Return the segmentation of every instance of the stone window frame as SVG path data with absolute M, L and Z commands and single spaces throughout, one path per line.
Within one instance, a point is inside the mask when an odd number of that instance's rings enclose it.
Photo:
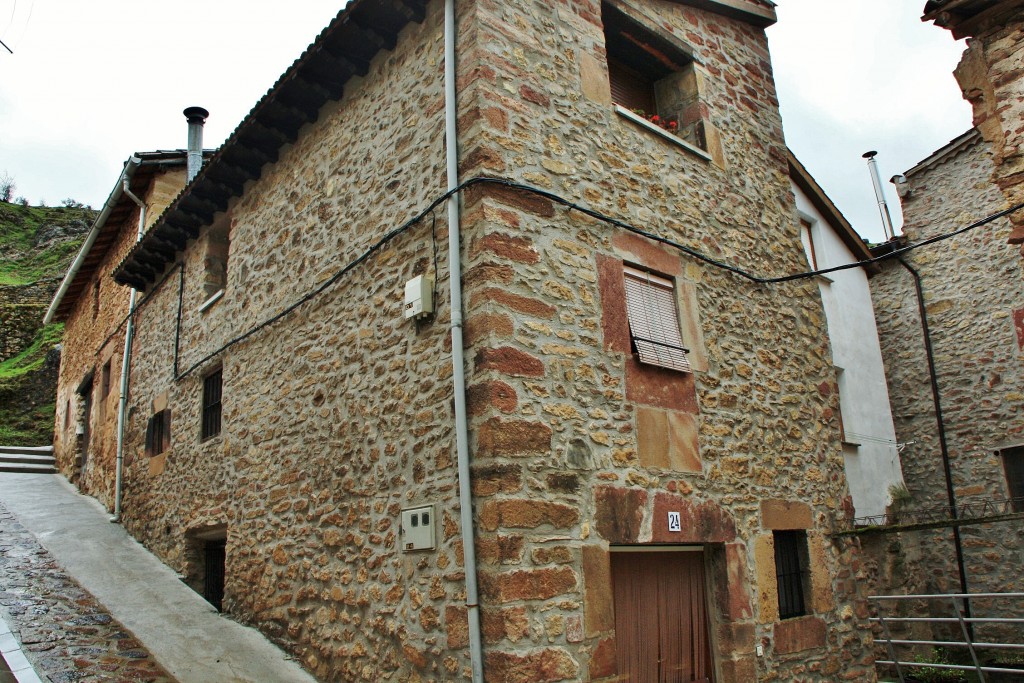
M 601 10 L 605 39 L 605 55 L 608 72 L 608 86 L 614 110 L 618 115 L 705 160 L 721 164 L 712 151 L 709 137 L 718 137 L 709 121 L 705 89 L 706 74 L 690 47 L 661 28 L 643 22 L 617 0 L 603 0 Z M 674 122 L 677 127 L 673 132 L 648 119 L 653 114 L 668 125 Z
M 1001 448 L 996 452 L 1002 458 L 1003 473 L 1006 484 L 1007 498 L 1010 501 L 1012 512 L 1024 512 L 1024 445 L 1017 445 Z
M 202 397 L 200 417 L 200 440 L 204 442 L 214 438 L 221 434 L 223 413 L 223 367 L 219 365 L 202 375 Z
M 230 217 L 226 214 L 222 214 L 213 221 L 206 233 L 203 254 L 203 262 L 201 292 L 201 302 L 198 309 L 200 313 L 208 311 L 212 306 L 224 296 L 227 287 L 230 247 Z

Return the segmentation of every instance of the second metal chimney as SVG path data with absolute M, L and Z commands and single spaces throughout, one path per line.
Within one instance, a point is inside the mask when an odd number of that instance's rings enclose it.
M 203 161 L 203 129 L 205 121 L 210 114 L 204 107 L 187 107 L 183 112 L 188 121 L 187 168 L 187 182 L 191 182 L 201 169 Z

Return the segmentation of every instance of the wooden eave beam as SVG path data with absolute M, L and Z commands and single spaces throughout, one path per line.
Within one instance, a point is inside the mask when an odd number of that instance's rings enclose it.
M 213 219 L 217 212 L 217 208 L 215 204 L 192 193 L 183 196 L 178 203 L 178 210 L 192 215 L 202 224 L 209 224 Z
M 425 4 L 418 2 L 411 2 L 404 0 L 386 0 L 382 3 L 392 8 L 408 22 L 422 23 L 425 18 Z
M 236 143 L 222 150 L 222 161 L 244 170 L 251 178 L 255 179 L 260 177 L 263 165 L 276 159 L 276 155 L 272 158 L 255 148 Z
M 233 165 L 222 159 L 219 163 L 213 164 L 207 167 L 206 172 L 207 179 L 229 189 L 234 196 L 241 195 L 246 182 L 254 177 L 241 167 Z

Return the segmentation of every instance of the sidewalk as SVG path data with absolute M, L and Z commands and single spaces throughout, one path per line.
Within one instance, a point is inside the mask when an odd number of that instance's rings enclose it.
M 0 604 L 27 657 L 43 681 L 150 681 L 154 683 L 213 683 L 236 682 L 269 683 L 311 683 L 315 680 L 258 632 L 221 615 L 115 523 L 97 501 L 79 494 L 60 475 L 0 474 Z

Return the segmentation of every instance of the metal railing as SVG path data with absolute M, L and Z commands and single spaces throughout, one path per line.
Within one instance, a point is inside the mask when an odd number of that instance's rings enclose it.
M 1024 642 L 989 642 L 977 639 L 976 626 L 1006 625 L 1019 627 L 1018 633 L 1024 633 L 1024 618 L 998 616 L 999 607 L 989 616 L 967 616 L 966 602 L 971 604 L 972 612 L 977 613 L 978 602 L 1024 601 L 1024 593 L 973 593 L 969 594 L 944 594 L 869 596 L 868 600 L 872 603 L 878 616 L 870 618 L 871 622 L 879 625 L 882 637 L 876 637 L 876 643 L 885 645 L 890 659 L 876 659 L 876 667 L 893 667 L 900 682 L 906 683 L 907 670 L 926 668 L 973 672 L 982 683 L 988 682 L 987 674 L 1004 674 L 1024 677 L 1024 669 L 988 665 L 994 652 L 1016 651 L 1024 653 Z M 969 652 L 971 664 L 901 660 L 897 655 L 897 647 L 927 647 Z M 936 639 L 932 628 L 932 639 L 900 639 L 892 637 L 890 626 L 896 624 L 926 624 L 950 629 L 954 633 L 958 630 L 963 639 Z M 947 608 L 949 616 L 886 616 L 883 606 L 901 601 L 919 601 L 940 612 Z
M 872 527 L 941 525 L 945 523 L 983 521 L 1000 518 L 1024 512 L 1024 498 L 1014 498 L 998 500 L 976 498 L 959 501 L 955 510 L 947 505 L 924 508 L 893 510 L 881 515 L 868 516 L 855 518 L 852 523 L 853 528 Z

